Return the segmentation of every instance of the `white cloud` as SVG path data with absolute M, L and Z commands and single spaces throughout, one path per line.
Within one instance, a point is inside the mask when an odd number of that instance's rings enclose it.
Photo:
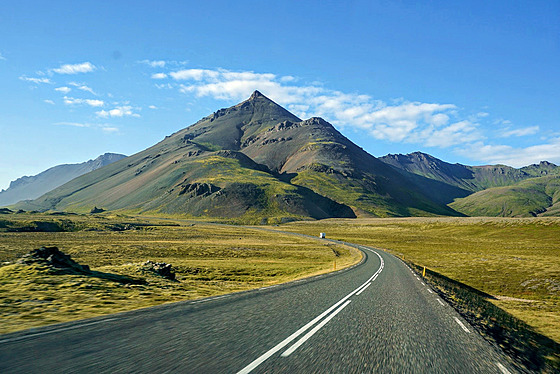
M 132 111 L 136 108 L 131 107 L 133 106 L 128 106 L 124 105 L 126 106 L 118 106 L 113 109 L 107 111 L 103 110 L 96 112 L 97 116 L 102 118 L 117 117 L 126 117 L 124 116 L 140 117 L 140 115 Z
M 188 94 L 194 94 L 199 97 L 208 96 L 221 100 L 236 101 L 246 99 L 254 90 L 258 90 L 280 104 L 292 110 L 300 117 L 319 116 L 340 127 L 351 127 L 363 130 L 377 139 L 395 142 L 422 143 L 430 146 L 447 147 L 479 140 L 482 136 L 477 129 L 477 123 L 457 118 L 457 107 L 451 104 L 412 102 L 400 100 L 391 105 L 365 95 L 329 90 L 318 84 L 302 85 L 294 85 L 296 78 L 289 76 L 280 77 L 270 73 L 256 73 L 252 71 L 235 72 L 222 69 L 213 70 L 205 69 L 184 69 L 169 74 L 175 80 L 187 81 L 178 86 L 179 91 Z M 452 118 L 456 121 L 449 125 Z
M 24 81 L 31 82 L 37 84 L 45 83 L 49 84 L 53 83 L 47 78 L 31 78 L 24 76 L 20 76 L 19 79 Z
M 431 147 L 438 147 L 445 148 L 456 145 L 468 143 L 480 140 L 482 136 L 477 129 L 477 125 L 467 121 L 461 121 L 452 124 L 444 128 L 432 131 L 428 131 L 420 141 L 425 141 L 425 145 Z
M 76 127 L 92 127 L 92 125 L 90 124 L 84 123 L 66 122 L 58 122 L 60 123 L 55 123 L 55 125 L 67 126 Z
M 85 85 L 82 85 L 77 88 L 80 90 L 85 91 L 90 93 L 94 95 L 97 95 L 91 88 Z
M 43 101 L 48 104 L 55 105 L 54 101 L 47 99 L 43 100 Z
M 105 105 L 104 101 L 95 99 L 88 99 L 74 98 L 65 96 L 64 99 L 64 103 L 68 105 L 77 105 L 86 104 L 93 107 L 100 107 Z
M 171 84 L 167 83 L 168 84 L 163 83 L 165 84 L 155 84 L 155 87 L 159 89 L 172 89 L 174 88 Z
M 170 75 L 173 79 L 178 80 L 193 80 L 200 81 L 204 79 L 217 79 L 220 74 L 218 71 L 203 69 L 187 69 L 181 70 L 175 72 L 171 72 Z
M 158 109 L 158 107 L 154 105 L 149 105 L 149 109 Z
M 94 71 L 98 68 L 89 62 L 83 62 L 85 63 L 73 64 L 66 64 L 62 65 L 58 68 L 50 70 L 55 73 L 62 74 L 71 74 L 86 73 Z
M 458 149 L 455 153 L 480 161 L 490 164 L 503 164 L 515 167 L 520 167 L 544 161 L 552 162 L 556 164 L 560 164 L 560 137 L 551 139 L 548 143 L 535 145 L 523 148 L 508 146 L 510 145 L 491 145 L 480 142 L 476 142 L 464 148 Z
M 69 85 L 71 85 L 82 91 L 88 92 L 94 95 L 98 95 L 93 91 L 94 90 L 86 85 L 87 84 L 82 83 L 70 82 Z
M 2 54 L 1 52 L 0 55 L 0 60 L 7 60 Z
M 533 135 L 539 132 L 540 129 L 539 126 L 532 126 L 523 128 L 515 129 L 507 129 L 502 133 L 499 136 L 505 138 L 514 136 L 519 137 L 524 136 Z
M 156 73 L 152 74 L 151 78 L 154 79 L 163 79 L 167 78 L 167 74 L 163 73 Z
M 55 88 L 55 91 L 61 92 L 66 94 L 70 92 L 71 90 L 71 88 L 64 86 L 60 87 Z
M 114 133 L 119 132 L 119 129 L 116 127 L 101 127 L 101 129 L 103 132 L 110 133 Z
M 160 60 L 141 60 L 143 61 L 138 61 L 138 63 L 149 65 L 149 66 L 154 68 L 158 67 L 161 68 L 165 67 L 166 63 L 166 61 Z
M 292 82 L 297 81 L 297 78 L 292 76 L 284 76 L 280 78 L 280 81 L 283 82 Z
M 96 124 L 88 123 L 66 122 L 58 122 L 60 123 L 55 123 L 55 125 L 62 126 L 68 126 L 82 128 L 91 128 L 100 130 L 106 133 L 115 133 L 119 132 L 119 128 L 116 127 L 109 124 Z

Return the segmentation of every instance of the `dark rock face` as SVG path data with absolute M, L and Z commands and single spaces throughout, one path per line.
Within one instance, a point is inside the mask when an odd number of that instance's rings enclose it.
M 221 189 L 213 184 L 207 183 L 194 183 L 190 184 L 186 183 L 183 187 L 179 193 L 179 195 L 185 194 L 189 194 L 193 197 L 202 196 L 207 196 L 219 191 Z
M 90 213 L 94 214 L 99 213 L 101 213 L 105 211 L 105 209 L 95 207 L 91 209 Z
M 154 262 L 148 260 L 142 265 L 142 269 L 144 270 L 153 272 L 162 277 L 171 280 L 175 280 L 175 274 L 173 271 L 171 264 Z
M 34 264 L 41 264 L 60 269 L 70 269 L 82 273 L 89 273 L 90 271 L 89 266 L 85 265 L 81 265 L 71 259 L 71 256 L 63 253 L 56 247 L 40 247 L 39 249 L 35 249 L 20 258 L 16 263 L 29 265 Z

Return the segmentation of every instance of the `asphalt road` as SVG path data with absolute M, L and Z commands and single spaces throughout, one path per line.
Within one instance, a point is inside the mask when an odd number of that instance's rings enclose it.
M 517 373 L 504 356 L 488 343 L 400 260 L 382 251 L 359 246 L 365 253 L 365 260 L 359 265 L 343 271 L 292 283 L 236 294 L 166 305 L 0 336 L 0 373 L 264 373 Z

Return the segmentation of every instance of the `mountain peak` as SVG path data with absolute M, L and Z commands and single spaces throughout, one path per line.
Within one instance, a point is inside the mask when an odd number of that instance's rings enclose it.
M 249 100 L 254 100 L 260 98 L 266 98 L 260 91 L 256 90 L 255 90 L 250 97 Z

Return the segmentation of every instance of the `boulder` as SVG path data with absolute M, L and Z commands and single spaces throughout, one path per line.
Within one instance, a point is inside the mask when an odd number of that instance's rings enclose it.
M 149 260 L 142 265 L 142 269 L 153 272 L 162 277 L 171 280 L 175 280 L 175 274 L 172 270 L 172 264 L 153 262 Z

